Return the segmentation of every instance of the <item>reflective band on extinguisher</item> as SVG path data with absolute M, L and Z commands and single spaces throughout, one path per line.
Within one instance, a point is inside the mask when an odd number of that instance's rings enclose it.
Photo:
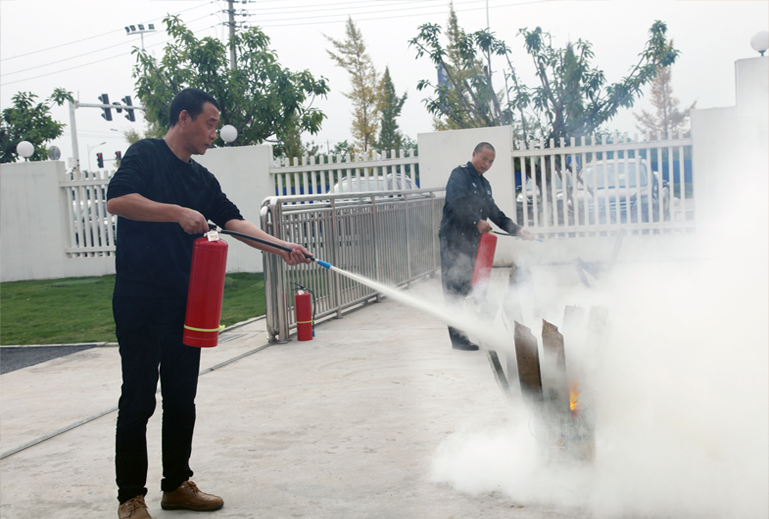
M 313 321 L 297 321 L 297 324 L 309 324 L 313 323 Z
M 202 332 L 217 332 L 226 328 L 224 325 L 220 325 L 218 328 L 212 329 L 204 329 L 191 327 L 185 324 L 184 328 L 191 331 Z

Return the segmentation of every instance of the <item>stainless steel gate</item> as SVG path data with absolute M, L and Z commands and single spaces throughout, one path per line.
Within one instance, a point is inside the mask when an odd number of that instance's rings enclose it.
M 380 191 L 349 194 L 271 197 L 264 201 L 261 210 L 261 229 L 280 239 L 301 244 L 314 255 L 338 268 L 358 274 L 387 285 L 400 286 L 432 273 L 440 267 L 438 232 L 445 190 L 423 189 L 404 191 Z M 290 333 L 296 326 L 293 295 L 299 284 L 315 293 L 316 320 L 334 314 L 340 318 L 343 310 L 379 296 L 376 290 L 314 264 L 289 267 L 276 255 L 264 254 L 267 329 L 271 340 L 287 341 Z

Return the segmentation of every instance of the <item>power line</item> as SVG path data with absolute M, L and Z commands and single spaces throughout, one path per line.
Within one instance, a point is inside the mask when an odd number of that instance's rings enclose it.
M 97 35 L 88 37 L 78 40 L 62 44 L 59 44 L 51 47 L 30 52 L 6 58 L 0 59 L 0 61 L 5 61 L 27 56 L 38 53 L 56 49 L 61 48 L 61 47 L 78 43 L 103 36 L 112 34 L 116 32 L 123 32 L 118 29 Z
M 27 81 L 76 69 L 99 63 L 113 59 L 124 57 L 125 53 L 111 56 L 101 59 L 78 65 L 63 69 L 58 70 L 40 75 L 12 81 L 0 84 L 0 86 L 5 86 Z M 165 44 L 170 40 L 165 40 L 148 46 L 146 48 L 156 47 Z M 191 23 L 206 18 L 212 14 L 210 14 L 188 22 Z M 217 26 L 210 26 L 200 30 L 201 32 Z M 46 65 L 52 65 L 58 63 L 58 62 L 52 62 Z M 59 61 L 59 62 L 69 60 L 69 57 Z M 9 75 L 15 72 L 4 74 L 5 75 Z M 40 67 L 32 67 L 36 69 Z M 102 50 L 113 47 L 108 47 Z M 123 43 L 118 45 L 123 45 Z
M 86 56 L 92 54 L 104 51 L 112 48 L 126 45 L 131 43 L 126 41 L 110 46 L 84 53 L 79 55 L 73 56 L 52 62 L 47 63 L 30 67 L 26 69 L 19 70 L 11 72 L 6 72 L 0 75 L 0 77 L 7 76 L 39 68 L 57 64 L 66 61 Z
M 32 51 L 22 54 L 0 59 L 0 62 L 19 58 L 42 52 L 44 52 L 56 49 L 100 37 L 112 34 L 116 32 L 123 32 L 123 29 L 117 29 L 111 31 L 69 42 L 60 44 L 43 49 Z M 205 3 L 174 13 L 175 16 L 191 10 L 216 2 L 218 0 L 212 0 L 209 2 Z M 159 17 L 149 21 L 156 22 L 163 19 L 165 17 Z
M 315 25 L 329 23 L 338 23 L 343 21 L 342 19 L 336 20 L 329 20 L 313 21 L 290 23 L 271 23 L 291 20 L 296 21 L 297 17 L 269 20 L 265 20 L 256 25 L 263 28 L 276 27 L 286 27 L 308 25 Z M 356 18 L 356 21 L 363 21 L 393 19 L 420 16 L 439 15 L 445 13 L 445 7 L 441 6 L 441 11 L 422 12 L 398 15 L 369 17 L 370 18 Z M 523 2 L 516 2 L 492 6 L 495 8 L 506 7 L 514 7 L 522 5 L 551 2 L 557 0 L 532 0 Z M 321 14 L 316 16 L 308 16 L 300 17 L 299 20 L 306 20 L 328 18 L 339 16 L 338 14 L 331 14 L 325 15 Z M 487 8 L 484 6 L 475 7 L 455 8 L 455 12 L 464 12 L 482 10 Z M 392 12 L 392 10 L 369 11 L 355 14 L 371 15 Z M 428 9 L 435 8 L 431 6 L 417 6 L 404 9 L 399 9 L 399 11 L 407 10 Z M 480 2 L 471 0 L 466 2 L 461 2 L 455 3 L 455 5 L 468 4 L 475 4 Z M 293 14 L 290 12 L 275 13 L 288 15 Z

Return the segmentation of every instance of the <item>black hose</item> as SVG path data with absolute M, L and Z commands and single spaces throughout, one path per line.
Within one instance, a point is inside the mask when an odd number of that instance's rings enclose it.
M 238 232 L 223 229 L 216 231 L 220 234 L 230 235 L 246 239 L 253 241 L 291 253 L 292 249 L 288 247 L 277 244 L 268 240 L 257 238 L 253 236 Z M 305 257 L 313 261 L 317 261 L 315 257 L 307 254 L 304 254 Z

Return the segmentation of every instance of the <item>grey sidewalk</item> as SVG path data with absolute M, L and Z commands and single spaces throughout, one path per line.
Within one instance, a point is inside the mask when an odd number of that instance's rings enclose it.
M 472 495 L 431 480 L 431 464 L 441 443 L 458 430 L 476 424 L 501 424 L 512 409 L 494 380 L 485 353 L 452 351 L 443 323 L 388 299 L 318 325 L 314 341 L 268 345 L 262 319 L 223 334 L 221 345 L 203 352 L 203 371 L 217 367 L 202 374 L 197 398 L 198 416 L 192 461 L 195 481 L 206 491 L 223 496 L 226 507 L 210 517 L 317 518 L 518 518 L 577 517 L 575 511 L 523 506 L 499 493 Z M 12 519 L 116 517 L 113 458 L 115 411 L 0 460 L 0 517 Z M 1 401 L 0 452 L 5 452 L 115 407 L 119 393 L 120 373 L 117 347 L 94 348 L 0 376 Z M 192 517 L 194 512 L 168 512 L 160 510 L 160 405 L 148 428 L 150 459 L 147 502 L 153 518 Z M 437 281 L 419 283 L 411 289 L 428 297 L 441 297 Z

